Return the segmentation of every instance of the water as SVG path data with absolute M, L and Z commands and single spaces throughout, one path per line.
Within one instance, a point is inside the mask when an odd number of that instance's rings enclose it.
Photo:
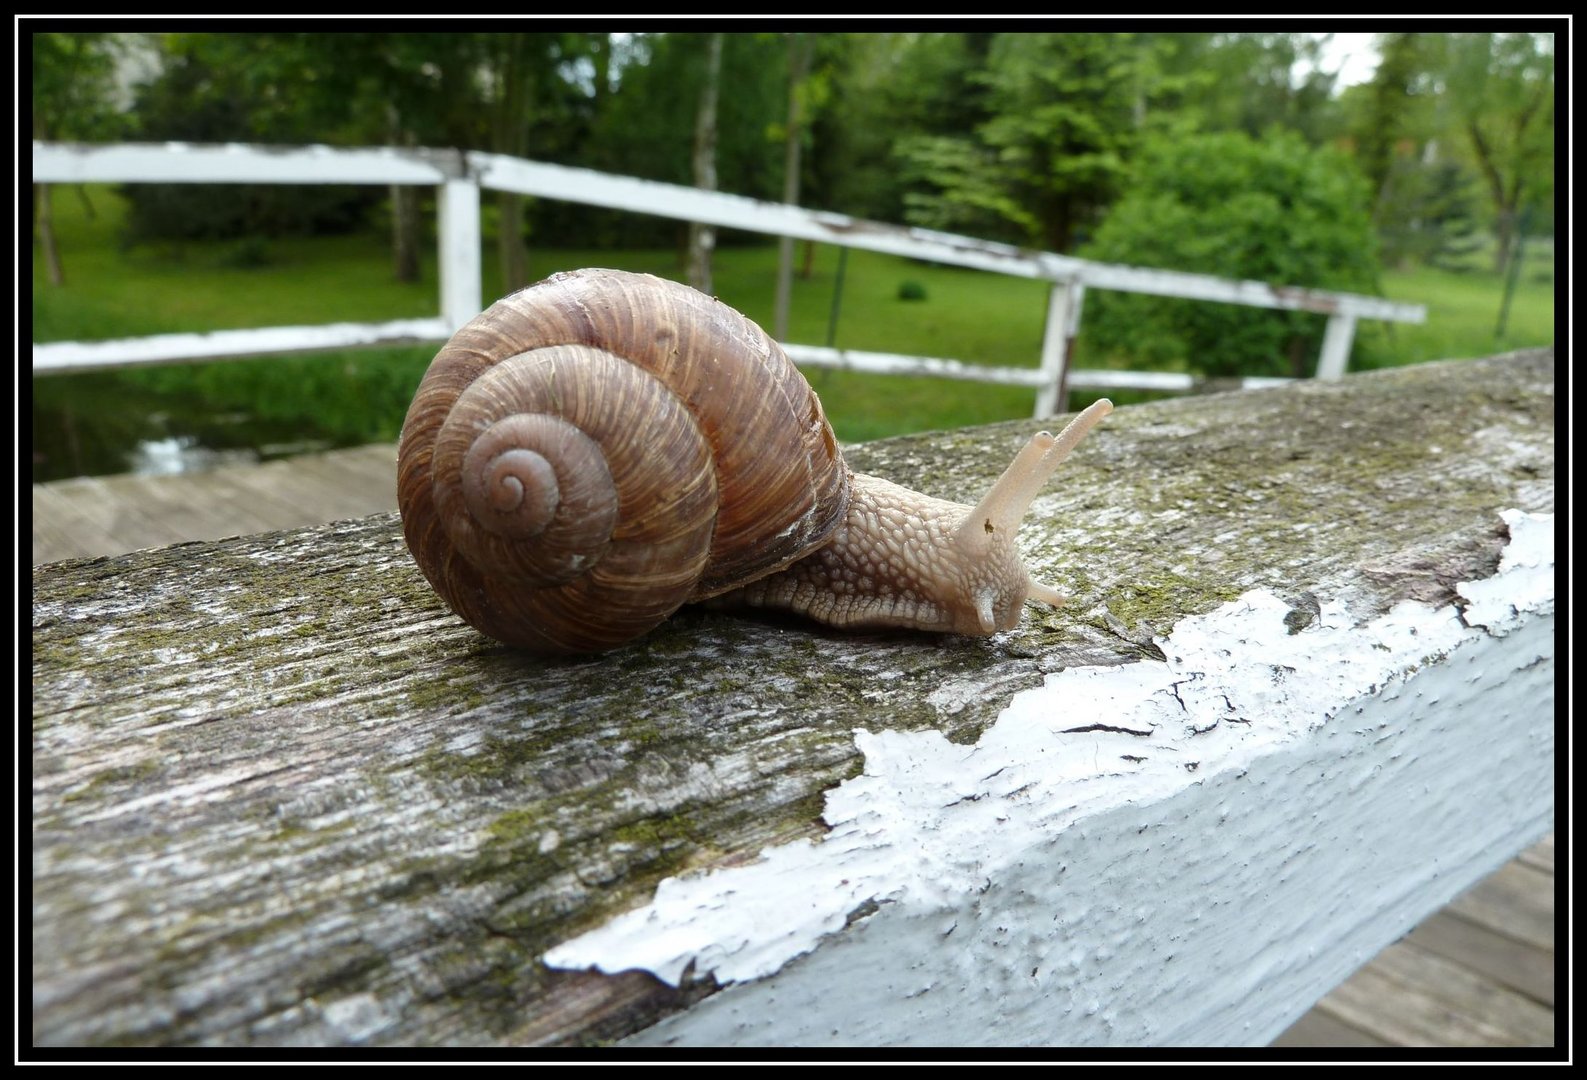
M 186 472 L 203 471 L 226 465 L 257 463 L 260 459 L 259 452 L 250 448 L 216 449 L 200 445 L 196 436 L 185 435 L 152 440 L 141 440 L 126 456 L 131 472 L 140 475 L 152 476 L 173 475 Z
M 329 436 L 300 419 L 267 420 L 247 410 L 211 408 L 201 403 L 173 403 L 170 396 L 153 393 L 103 374 L 34 379 L 32 390 L 32 482 L 39 483 L 78 477 L 119 474 L 168 475 L 271 460 L 350 444 Z

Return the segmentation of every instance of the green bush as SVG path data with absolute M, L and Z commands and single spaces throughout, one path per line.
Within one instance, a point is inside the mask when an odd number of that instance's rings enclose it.
M 925 301 L 928 297 L 927 287 L 915 280 L 909 279 L 901 282 L 897 290 L 897 299 L 904 301 Z
M 1081 256 L 1094 260 L 1199 273 L 1290 286 L 1377 294 L 1379 267 L 1367 188 L 1353 164 L 1337 151 L 1314 149 L 1293 133 L 1277 132 L 1259 141 L 1237 132 L 1157 140 L 1143 147 L 1130 188 L 1110 212 Z M 1087 297 L 1083 334 L 1089 350 L 1126 358 L 1132 366 L 1148 369 L 1186 369 L 1209 375 L 1309 375 L 1314 368 L 1326 322 L 1322 315 L 1098 290 Z

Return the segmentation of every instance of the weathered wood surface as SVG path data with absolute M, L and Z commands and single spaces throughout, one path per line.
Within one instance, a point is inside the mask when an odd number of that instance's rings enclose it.
M 989 641 L 885 635 L 847 637 L 808 627 L 690 610 L 635 647 L 596 660 L 533 661 L 486 642 L 447 613 L 410 564 L 393 516 L 36 568 L 34 580 L 34 1025 L 37 1043 L 523 1043 L 615 1039 L 714 991 L 710 979 L 676 991 L 639 972 L 614 977 L 549 970 L 539 960 L 551 947 L 641 902 L 665 875 L 753 860 L 764 845 L 822 834 L 821 795 L 861 767 L 852 731 L 938 729 L 957 742 L 973 741 L 1014 694 L 1064 666 L 1129 663 L 1156 655 L 1150 634 L 1258 585 L 1286 595 L 1344 596 L 1372 611 L 1404 598 L 1447 602 L 1453 582 L 1491 574 L 1503 539 L 1495 509 L 1552 510 L 1552 351 L 1121 410 L 1086 444 L 1039 506 L 1024 545 L 1038 574 L 1075 593 L 1066 612 L 1029 612 L 1022 628 Z M 859 447 L 854 466 L 971 502 L 1029 432 L 1025 423 Z

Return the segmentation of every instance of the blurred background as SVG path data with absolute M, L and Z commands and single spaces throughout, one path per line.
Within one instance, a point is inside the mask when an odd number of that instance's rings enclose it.
M 1553 341 L 1554 36 L 1540 33 L 1249 34 L 1231 33 L 72 33 L 30 34 L 34 140 L 235 142 L 478 149 L 935 229 L 1089 259 L 1381 296 L 1428 306 L 1426 324 L 1360 323 L 1351 370 L 1488 354 Z M 33 184 L 33 341 L 85 341 L 172 332 L 428 317 L 437 314 L 435 190 L 423 186 Z M 707 272 L 710 290 L 775 333 L 779 259 L 792 268 L 785 340 L 1005 366 L 1036 366 L 1049 284 L 807 242 L 716 229 L 714 239 L 683 222 L 491 191 L 483 204 L 485 297 L 493 298 L 560 270 L 603 264 L 686 280 Z M 33 482 L 124 472 L 162 473 L 393 440 L 434 345 L 35 377 L 32 384 Z M 1316 314 L 1096 291 L 1088 294 L 1074 366 L 1227 375 L 1307 376 L 1315 365 L 1326 319 Z M 810 375 L 843 441 L 1031 416 L 1032 390 L 1023 387 L 813 370 Z M 1111 393 L 1122 404 L 1152 395 Z

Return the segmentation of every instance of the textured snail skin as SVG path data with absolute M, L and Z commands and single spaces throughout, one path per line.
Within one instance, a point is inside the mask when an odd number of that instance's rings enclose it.
M 1057 593 L 1030 580 L 1013 546 L 1019 519 L 1054 467 L 1112 406 L 1098 401 L 1059 436 L 1036 435 L 978 507 L 937 500 L 846 468 L 814 390 L 760 328 L 724 304 L 675 282 L 613 270 L 585 270 L 555 276 L 498 302 L 458 332 L 438 353 L 415 395 L 399 442 L 398 499 L 407 544 L 426 578 L 455 612 L 490 637 L 539 653 L 588 653 L 616 648 L 645 633 L 687 601 L 785 609 L 840 627 L 897 627 L 985 635 L 1017 625 L 1024 599 L 1061 603 Z
M 979 505 L 974 507 L 926 496 L 880 478 L 853 473 L 849 510 L 829 543 L 787 569 L 718 598 L 712 606 L 741 605 L 793 611 L 831 625 L 855 629 L 899 627 L 982 636 L 1017 627 L 1027 598 L 1061 606 L 1064 597 L 1030 578 L 1014 546 L 1018 526 L 1030 502 L 1051 473 L 1091 427 L 1112 409 L 1104 398 L 1076 418 L 1057 439 L 1044 431 L 1034 437 Z

